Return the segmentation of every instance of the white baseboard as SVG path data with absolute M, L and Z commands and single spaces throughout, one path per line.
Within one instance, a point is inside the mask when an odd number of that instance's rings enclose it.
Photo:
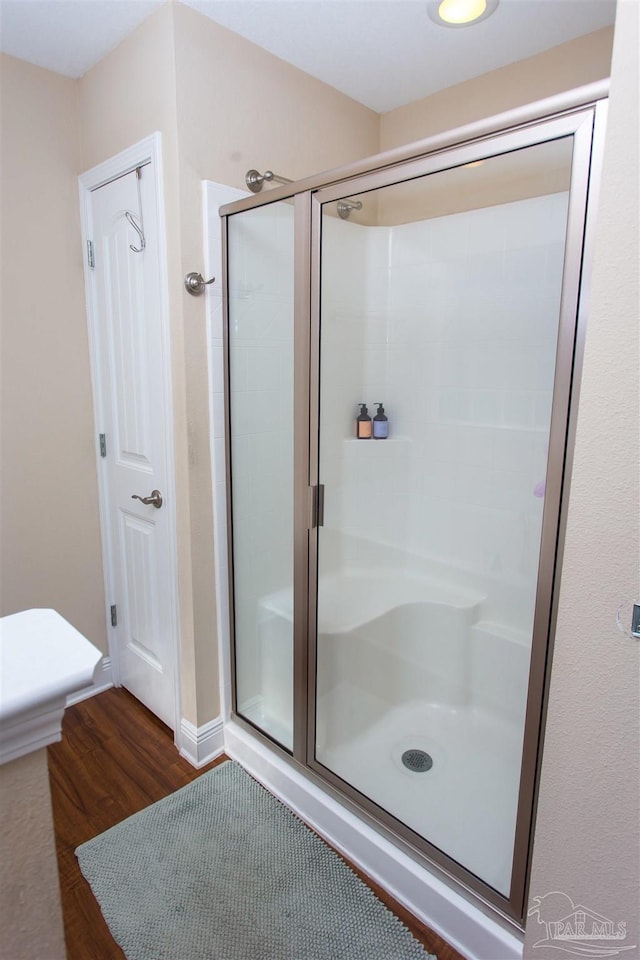
M 191 763 L 194 767 L 199 768 L 215 759 L 224 752 L 224 735 L 222 717 L 217 717 L 198 728 L 189 721 L 183 718 L 176 736 L 176 744 L 181 755 Z
M 235 723 L 230 720 L 224 727 L 224 750 L 319 834 L 376 882 L 415 916 L 425 923 L 469 960 L 523 960 L 523 935 L 478 907 L 443 879 L 423 867 L 331 796 Z
M 94 696 L 107 690 L 113 686 L 113 678 L 110 657 L 104 656 L 96 668 L 92 684 L 70 695 L 66 699 L 66 708 Z

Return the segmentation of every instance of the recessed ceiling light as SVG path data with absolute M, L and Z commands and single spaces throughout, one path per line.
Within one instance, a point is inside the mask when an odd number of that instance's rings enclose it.
M 468 26 L 486 19 L 494 12 L 498 4 L 498 0 L 432 0 L 427 7 L 430 18 L 439 25 L 450 27 L 461 27 Z

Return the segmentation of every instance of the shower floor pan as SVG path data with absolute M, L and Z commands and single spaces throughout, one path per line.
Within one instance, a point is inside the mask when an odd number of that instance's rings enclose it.
M 328 701 L 318 707 L 343 716 L 343 735 L 324 745 L 318 744 L 317 760 L 503 895 L 509 892 L 521 758 L 521 733 L 517 726 L 480 709 L 465 706 L 447 707 L 419 700 L 378 711 L 379 720 L 354 736 L 349 736 L 349 716 L 371 714 L 371 697 L 351 684 L 340 684 L 327 695 Z M 402 754 L 409 750 L 423 750 L 433 759 L 431 769 L 414 773 L 402 763 Z

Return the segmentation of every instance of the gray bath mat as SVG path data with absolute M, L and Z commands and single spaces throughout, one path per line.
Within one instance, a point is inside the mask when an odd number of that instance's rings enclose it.
M 113 935 L 130 960 L 424 960 L 430 956 L 403 925 L 325 843 L 232 761 L 225 762 L 181 789 L 79 847 L 76 852 L 82 872 L 90 884 Z

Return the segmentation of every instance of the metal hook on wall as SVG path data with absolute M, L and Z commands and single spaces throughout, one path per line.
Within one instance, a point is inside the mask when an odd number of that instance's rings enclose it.
M 245 181 L 247 186 L 252 192 L 256 193 L 260 191 L 265 182 L 274 182 L 282 184 L 293 183 L 291 179 L 276 174 L 272 171 L 268 170 L 261 174 L 254 168 L 246 172 Z
M 361 201 L 341 200 L 337 202 L 337 211 L 341 219 L 348 219 L 352 210 L 361 210 L 363 205 Z

